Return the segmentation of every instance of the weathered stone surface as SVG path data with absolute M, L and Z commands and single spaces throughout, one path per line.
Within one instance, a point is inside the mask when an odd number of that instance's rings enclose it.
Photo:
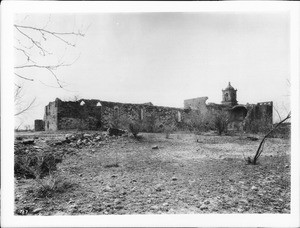
M 236 95 L 236 91 L 232 86 L 228 86 L 223 92 L 223 97 L 222 104 L 216 104 L 212 103 L 206 104 L 207 97 L 193 98 L 184 101 L 184 108 L 178 108 L 155 106 L 151 103 L 137 104 L 123 103 L 102 101 L 94 99 L 91 100 L 83 99 L 76 101 L 62 101 L 58 98 L 54 101 L 49 103 L 45 108 L 44 122 L 45 130 L 49 131 L 64 130 L 102 130 L 110 128 L 127 129 L 128 123 L 133 122 L 143 121 L 142 127 L 141 131 L 154 132 L 163 132 L 169 127 L 180 129 L 186 129 L 189 119 L 194 119 L 195 114 L 204 117 L 211 116 L 217 111 L 226 112 L 229 116 L 229 122 L 228 127 L 232 130 L 243 130 L 248 129 L 254 121 L 266 121 L 272 125 L 272 112 L 273 102 L 263 102 L 251 105 L 250 104 L 244 105 L 237 104 Z
M 37 131 L 44 131 L 45 130 L 44 125 L 44 121 L 39 119 L 38 119 L 34 121 L 34 130 Z

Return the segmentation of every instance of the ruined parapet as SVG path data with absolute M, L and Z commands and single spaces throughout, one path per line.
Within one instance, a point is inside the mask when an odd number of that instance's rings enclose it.
M 58 99 L 54 100 L 56 101 L 50 102 L 46 107 L 45 105 L 44 122 L 44 127 L 46 131 L 54 131 L 58 130 L 57 121 L 58 123 L 58 118 L 57 113 L 59 101 L 60 102 L 62 101 Z
M 184 109 L 198 110 L 202 113 L 200 114 L 206 114 L 208 110 L 207 108 L 206 101 L 209 98 L 207 97 L 200 97 L 196 98 L 188 99 L 184 100 Z
M 45 130 L 44 125 L 44 121 L 39 119 L 38 119 L 34 121 L 34 130 L 37 131 L 44 131 Z
M 58 124 L 58 130 L 72 130 L 76 129 L 81 130 L 101 130 L 101 125 L 102 105 L 100 101 L 95 99 L 89 100 L 85 99 L 81 99 L 77 101 L 59 102 L 57 114 L 58 116 L 57 126 Z
M 264 119 L 262 120 L 269 122 L 267 123 L 273 124 L 273 102 L 259 102 L 255 107 L 255 118 L 258 119 Z
M 260 102 L 256 104 L 247 104 L 248 113 L 247 114 L 244 121 L 245 128 L 246 129 L 244 130 L 257 132 L 266 131 L 271 128 L 271 127 L 273 123 L 273 102 Z

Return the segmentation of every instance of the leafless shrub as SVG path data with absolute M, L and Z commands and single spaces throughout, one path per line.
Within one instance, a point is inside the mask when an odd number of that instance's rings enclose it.
M 138 135 L 142 128 L 142 123 L 139 121 L 131 121 L 128 126 L 129 133 L 130 131 L 134 137 L 137 138 Z
M 176 127 L 173 121 L 172 120 L 168 120 L 170 121 L 167 121 L 163 127 L 163 131 L 164 131 L 166 139 L 169 139 L 170 138 L 170 134 L 174 132 L 176 129 Z
M 206 115 L 202 114 L 198 111 L 195 111 L 191 112 L 191 110 L 189 114 L 185 119 L 184 117 L 183 124 L 184 128 L 189 131 L 195 132 L 197 134 L 201 134 L 199 133 L 205 132 L 213 128 L 211 118 L 209 118 L 209 115 Z
M 17 150 L 19 153 L 15 153 L 15 166 L 14 164 L 15 176 L 22 178 L 30 178 L 34 179 L 38 186 L 35 190 L 36 195 L 40 197 L 49 197 L 56 193 L 63 192 L 69 184 L 65 180 L 65 179 L 61 177 L 60 173 L 57 169 L 57 164 L 62 161 L 61 157 L 57 156 L 52 153 L 46 153 L 42 154 L 34 153 L 23 153 Z
M 253 158 L 249 157 L 247 159 L 247 163 L 249 164 L 253 164 L 253 165 L 257 164 L 257 161 L 258 159 L 261 155 L 263 151 L 265 141 L 277 128 L 287 120 L 291 118 L 291 113 L 289 113 L 285 118 L 278 123 L 266 134 L 265 135 L 261 141 L 257 150 L 254 157 Z
M 214 112 L 212 119 L 214 126 L 218 133 L 220 135 L 225 132 L 227 132 L 228 122 L 229 121 L 228 114 L 225 112 L 220 111 L 215 113 Z
M 76 186 L 76 184 L 72 182 L 66 180 L 65 177 L 62 176 L 58 174 L 52 174 L 42 179 L 39 179 L 37 188 L 33 191 L 36 191 L 34 192 L 37 197 L 45 198 L 46 197 L 52 197 L 56 195 L 56 194 L 60 194 L 70 190 L 70 188 L 72 188 Z
M 248 132 L 257 134 L 258 133 L 266 133 L 272 129 L 272 124 L 271 117 L 266 116 L 266 117 L 258 119 L 255 119 L 248 123 L 247 126 L 247 130 Z

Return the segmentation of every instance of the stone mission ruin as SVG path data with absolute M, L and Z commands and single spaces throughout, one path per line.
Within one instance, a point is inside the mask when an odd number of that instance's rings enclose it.
M 272 124 L 273 108 L 273 102 L 263 102 L 255 104 L 238 104 L 237 97 L 237 90 L 233 88 L 229 82 L 228 86 L 222 91 L 222 100 L 221 104 L 210 103 L 206 104 L 207 97 L 202 97 L 184 100 L 184 108 L 177 108 L 158 106 L 154 106 L 151 102 L 142 104 L 136 104 L 111 102 L 93 99 L 89 100 L 83 99 L 76 101 L 63 101 L 58 98 L 48 104 L 45 108 L 44 120 L 35 120 L 35 131 L 79 130 L 102 130 L 111 127 L 113 121 L 119 118 L 125 118 L 134 121 L 151 119 L 163 127 L 171 124 L 179 129 L 183 128 L 183 123 L 185 119 L 190 117 L 195 113 L 204 117 L 211 115 L 216 112 L 223 112 L 228 114 L 228 130 L 245 131 L 250 124 L 254 121 L 262 121 L 266 123 Z

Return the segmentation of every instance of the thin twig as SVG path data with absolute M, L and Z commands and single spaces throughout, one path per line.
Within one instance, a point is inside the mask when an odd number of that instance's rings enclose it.
M 22 109 L 22 110 L 15 114 L 15 116 L 17 116 L 23 113 L 31 108 L 34 103 L 36 99 L 35 97 L 26 108 Z
M 291 113 L 290 111 L 286 118 L 281 121 L 272 129 L 265 135 L 260 143 L 255 155 L 253 160 L 253 164 L 256 164 L 257 160 L 261 154 L 262 152 L 263 146 L 266 139 L 277 127 L 290 118 L 291 118 Z
M 15 28 L 23 35 L 31 41 L 33 45 L 37 47 L 41 52 L 44 57 L 47 54 L 45 53 L 50 54 L 51 54 L 51 53 L 47 51 L 41 46 L 40 42 L 39 42 L 35 40 L 31 37 L 19 29 L 19 27 L 15 25 Z
M 14 73 L 15 75 L 25 80 L 32 81 L 34 81 L 34 79 L 25 77 L 20 75 L 16 73 Z
M 28 62 L 30 61 L 30 62 L 35 63 L 37 63 L 30 58 L 30 54 L 28 53 L 23 49 L 16 47 L 14 47 L 15 49 L 22 52 L 26 57 Z

